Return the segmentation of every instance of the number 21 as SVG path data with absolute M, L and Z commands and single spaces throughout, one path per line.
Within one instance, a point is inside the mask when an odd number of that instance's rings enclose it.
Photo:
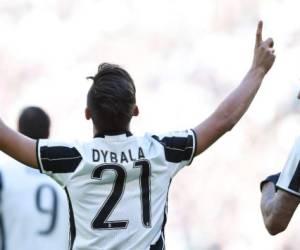
M 126 182 L 126 178 L 127 174 L 125 170 L 122 165 L 112 163 L 110 164 L 103 164 L 95 168 L 90 178 L 100 180 L 102 179 L 103 172 L 108 171 L 114 171 L 116 176 L 111 192 L 102 206 L 95 217 L 92 222 L 92 229 L 126 229 L 129 222 L 128 220 L 108 221 L 109 216 L 110 216 L 120 200 L 124 192 Z M 134 168 L 141 168 L 140 181 L 141 197 L 140 195 L 142 210 L 142 222 L 145 227 L 151 227 L 151 213 L 150 202 L 151 198 L 150 193 L 150 186 L 151 166 L 149 160 L 139 160 L 134 162 Z

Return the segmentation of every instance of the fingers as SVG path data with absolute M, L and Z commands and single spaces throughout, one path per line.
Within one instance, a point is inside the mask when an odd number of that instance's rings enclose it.
M 274 54 L 275 53 L 275 49 L 270 49 L 272 48 L 269 49 L 270 53 Z
M 262 39 L 262 34 L 263 22 L 261 21 L 260 20 L 257 27 L 256 36 L 256 47 L 260 46 L 261 45 L 262 45 L 268 48 L 273 48 L 274 44 L 274 42 L 272 38 L 269 38 L 264 41 Z
M 275 52 L 275 49 L 273 48 L 274 44 L 274 42 L 272 38 L 268 38 L 268 39 L 262 42 L 260 46 L 264 48 L 272 54 L 276 53 Z
M 272 38 L 269 38 L 264 41 L 262 39 L 262 34 L 263 22 L 259 21 L 257 28 L 256 35 L 255 50 L 254 54 L 253 67 L 256 68 L 262 68 L 264 71 L 264 73 L 267 73 L 272 66 L 274 62 L 276 57 L 274 53 L 275 51 L 273 47 L 274 47 L 274 42 Z
M 262 41 L 262 33 L 263 23 L 264 22 L 260 21 L 258 23 L 256 34 L 256 41 L 255 46 L 258 47 Z
M 273 48 L 274 44 L 274 42 L 272 38 L 268 38 L 268 39 L 264 41 L 264 44 L 269 48 Z

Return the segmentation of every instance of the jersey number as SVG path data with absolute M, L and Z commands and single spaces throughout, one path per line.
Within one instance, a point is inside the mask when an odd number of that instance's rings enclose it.
M 43 184 L 38 187 L 38 188 L 36 192 L 35 201 L 37 210 L 42 214 L 47 215 L 49 216 L 50 220 L 49 225 L 44 229 L 37 232 L 41 235 L 47 235 L 51 233 L 55 228 L 57 219 L 58 203 L 58 199 L 57 194 L 54 188 L 51 186 L 47 184 Z M 49 197 L 44 195 L 44 192 L 50 192 L 52 197 L 52 202 L 51 206 L 43 206 L 43 201 L 42 197 L 47 198 Z
M 102 180 L 102 174 L 106 171 L 114 171 L 116 177 L 111 192 L 93 220 L 92 223 L 92 229 L 123 229 L 127 228 L 129 220 L 108 221 L 108 218 L 112 213 L 118 203 L 122 197 L 125 188 L 126 180 L 126 171 L 121 165 L 117 164 L 103 164 L 94 169 L 92 175 L 92 179 Z M 134 168 L 141 168 L 140 181 L 141 196 L 142 214 L 142 222 L 145 227 L 151 227 L 150 190 L 150 183 L 151 169 L 150 162 L 146 160 L 141 160 L 134 162 Z

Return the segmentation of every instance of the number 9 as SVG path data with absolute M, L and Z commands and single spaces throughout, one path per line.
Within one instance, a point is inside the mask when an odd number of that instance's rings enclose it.
M 47 235 L 51 233 L 54 229 L 56 225 L 57 216 L 58 204 L 58 199 L 56 190 L 50 185 L 48 184 L 43 184 L 38 187 L 38 188 L 36 192 L 35 201 L 36 207 L 38 211 L 42 214 L 44 214 L 50 216 L 50 221 L 49 226 L 42 230 L 40 230 L 37 232 L 41 235 Z M 43 194 L 49 190 L 52 197 L 52 203 L 51 207 L 43 207 L 42 202 L 45 195 Z

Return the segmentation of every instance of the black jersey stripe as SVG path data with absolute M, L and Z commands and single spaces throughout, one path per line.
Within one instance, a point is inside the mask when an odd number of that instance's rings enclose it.
M 0 171 L 0 197 L 2 198 L 3 185 L 3 181 L 2 174 Z M 1 200 L 2 202 L 2 199 Z
M 5 250 L 6 248 L 6 237 L 4 224 L 3 217 L 2 208 L 0 211 L 0 237 L 1 245 L 0 243 L 1 250 Z M 3 207 L 3 180 L 1 172 L 0 173 L 0 206 Z
M 167 222 L 168 207 L 168 203 L 169 189 L 171 184 L 172 178 L 169 183 L 168 190 L 167 198 L 166 201 L 164 213 L 164 219 L 162 224 L 161 233 L 160 237 L 159 238 L 154 245 L 151 245 L 149 250 L 165 250 L 165 226 Z
M 41 173 L 43 173 L 42 170 L 40 163 L 39 154 L 39 142 L 40 142 L 38 138 L 36 141 L 36 151 L 37 165 L 40 172 Z
M 164 248 L 164 244 L 163 235 L 161 235 L 157 242 L 156 241 L 155 245 L 151 245 L 149 250 L 163 250 Z
M 0 215 L 0 239 L 1 243 L 0 245 L 1 249 L 0 247 L 1 250 L 5 250 L 6 248 L 6 237 L 3 218 L 2 212 Z
M 42 146 L 40 149 L 40 157 L 44 171 L 50 171 L 53 173 L 70 173 L 75 171 L 82 159 L 81 155 L 75 147 L 69 148 L 71 147 L 58 146 L 50 147 L 46 146 Z
M 300 161 L 299 161 L 296 169 L 294 173 L 290 183 L 289 185 L 289 189 L 293 190 L 294 191 L 299 193 L 300 191 Z
M 154 135 L 152 137 L 163 145 L 165 153 L 166 161 L 174 163 L 178 163 L 182 161 L 190 161 L 193 155 L 194 151 L 194 139 L 192 135 L 188 135 L 187 137 L 163 137 L 161 140 L 158 136 Z
M 74 243 L 76 236 L 76 231 L 75 220 L 72 205 L 70 196 L 67 188 L 64 188 L 65 191 L 67 196 L 69 209 L 69 216 L 70 232 L 69 238 L 70 236 L 69 245 L 69 250 L 72 250 L 73 248 Z

